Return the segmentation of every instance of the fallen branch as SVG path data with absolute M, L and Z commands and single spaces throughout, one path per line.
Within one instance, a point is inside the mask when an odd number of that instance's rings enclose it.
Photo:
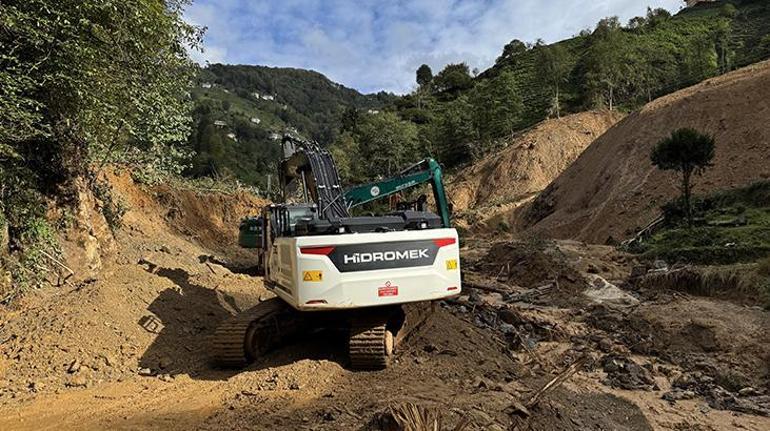
M 40 250 L 41 255 L 42 254 L 61 267 L 66 270 L 71 274 L 69 275 L 75 275 L 75 272 L 67 266 L 46 252 L 42 250 Z
M 506 294 L 510 293 L 510 289 L 506 289 L 499 287 L 494 286 L 485 284 L 481 284 L 474 282 L 466 281 L 463 282 L 464 287 L 466 287 L 484 291 L 486 292 L 490 292 L 502 294 Z
M 586 357 L 584 356 L 577 360 L 572 364 L 551 380 L 534 394 L 525 405 L 529 409 L 535 406 L 540 400 L 544 396 L 562 384 L 578 371 L 580 370 L 586 361 Z

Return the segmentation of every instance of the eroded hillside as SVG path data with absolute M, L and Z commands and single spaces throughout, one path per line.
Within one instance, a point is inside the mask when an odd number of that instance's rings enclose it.
M 498 205 L 513 204 L 531 197 L 542 190 L 579 156 L 590 143 L 623 117 L 622 113 L 606 111 L 591 111 L 545 121 L 511 138 L 501 151 L 488 155 L 478 162 L 460 171 L 451 181 L 448 186 L 449 195 L 456 211 L 488 207 Z
M 677 128 L 690 127 L 713 135 L 716 140 L 716 155 L 712 167 L 696 180 L 696 194 L 743 185 L 770 177 L 770 129 L 766 126 L 770 114 L 770 63 L 763 62 L 699 84 L 653 101 L 614 126 L 598 139 L 533 202 L 532 206 L 512 212 L 508 218 L 519 227 L 557 238 L 572 238 L 598 243 L 625 238 L 657 217 L 660 205 L 679 195 L 675 174 L 658 171 L 651 163 L 649 157 L 653 145 Z

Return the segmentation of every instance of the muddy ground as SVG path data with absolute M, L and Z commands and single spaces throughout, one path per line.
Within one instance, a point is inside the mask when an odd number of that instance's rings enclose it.
M 116 250 L 97 277 L 74 284 L 37 291 L 0 315 L 0 430 L 78 429 L 83 430 L 201 429 L 206 430 L 392 430 L 390 410 L 406 403 L 438 412 L 446 426 L 466 421 L 470 430 L 545 429 L 574 430 L 770 430 L 770 320 L 766 311 L 743 302 L 693 296 L 668 288 L 656 288 L 630 277 L 666 268 L 641 268 L 633 258 L 608 247 L 569 242 L 533 241 L 492 243 L 467 239 L 462 249 L 465 284 L 462 296 L 438 304 L 429 319 L 400 346 L 394 366 L 382 372 L 355 372 L 346 368 L 344 335 L 336 333 L 315 333 L 270 354 L 242 371 L 217 370 L 208 364 L 208 337 L 221 320 L 270 296 L 250 267 L 251 256 L 222 245 L 216 229 L 229 229 L 221 219 L 198 225 L 188 223 L 177 214 L 190 214 L 188 202 L 198 199 L 192 195 L 151 205 L 158 193 L 123 189 L 131 207 L 124 228 L 116 235 Z M 543 394 L 539 390 L 570 368 L 577 371 Z M 196 229 L 214 229 L 203 236 Z

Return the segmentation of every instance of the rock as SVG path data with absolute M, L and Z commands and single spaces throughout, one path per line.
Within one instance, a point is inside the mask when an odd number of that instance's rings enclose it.
M 511 308 L 504 308 L 498 311 L 498 318 L 502 321 L 508 324 L 513 325 L 520 324 L 524 322 L 521 316 L 518 312 Z
M 158 251 L 163 252 L 161 253 L 171 254 L 171 249 L 166 245 L 164 244 L 159 247 Z
M 113 355 L 108 353 L 104 355 L 104 360 L 107 366 L 109 367 L 113 367 L 117 366 L 118 363 L 116 359 Z
M 291 383 L 289 387 L 290 390 L 299 390 L 301 389 L 301 385 L 299 383 L 295 382 L 293 383 Z
M 640 366 L 631 359 L 620 355 L 609 354 L 603 357 L 601 361 L 602 366 L 607 375 L 606 384 L 613 387 L 630 390 L 651 390 L 655 384 L 655 382 L 648 370 Z
M 639 300 L 616 286 L 610 283 L 599 275 L 592 274 L 589 278 L 591 281 L 590 287 L 583 292 L 584 295 L 593 300 L 593 302 L 610 306 L 624 307 L 637 305 Z
M 428 344 L 423 347 L 423 351 L 430 353 L 437 351 L 439 349 L 433 344 Z
M 512 334 L 516 332 L 515 328 L 513 325 L 506 323 L 501 323 L 499 326 L 500 331 L 504 333 L 505 334 Z
M 157 376 L 161 381 L 168 382 L 173 382 L 174 378 L 172 375 L 168 374 L 161 374 Z
M 141 376 L 152 376 L 153 374 L 152 370 L 148 368 L 139 368 L 138 370 L 138 374 Z
M 696 397 L 696 393 L 692 391 L 688 390 L 674 389 L 674 390 L 664 393 L 661 398 L 672 403 L 679 400 L 687 400 L 692 399 Z
M 45 386 L 46 385 L 42 382 L 38 381 L 34 381 L 29 384 L 29 389 L 34 392 L 40 392 Z
M 599 340 L 598 344 L 598 348 L 603 352 L 607 353 L 611 351 L 613 344 L 612 340 L 608 338 L 603 338 Z
M 87 387 L 88 385 L 88 381 L 84 375 L 80 374 L 73 376 L 66 384 L 67 386 L 72 387 Z
M 78 359 L 74 359 L 69 365 L 67 369 L 67 372 L 71 374 L 79 371 L 81 367 L 81 363 Z
M 759 393 L 755 388 L 751 387 L 746 387 L 738 391 L 739 396 L 744 397 L 750 396 L 759 395 Z
M 587 267 L 587 272 L 590 274 L 597 274 L 600 272 L 600 268 L 596 265 L 592 263 L 589 263 Z

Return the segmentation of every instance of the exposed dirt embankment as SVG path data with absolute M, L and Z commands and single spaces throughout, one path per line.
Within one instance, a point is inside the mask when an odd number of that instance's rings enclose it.
M 597 243 L 626 238 L 632 231 L 644 226 L 657 216 L 659 206 L 678 195 L 677 180 L 673 173 L 663 173 L 652 166 L 649 157 L 652 147 L 675 129 L 689 127 L 714 135 L 717 145 L 713 166 L 700 178 L 696 178 L 696 194 L 743 185 L 770 177 L 770 75 L 770 62 L 763 62 L 699 84 L 653 101 L 614 126 L 598 139 L 528 207 L 516 210 L 508 218 L 518 226 L 556 238 L 572 238 Z
M 623 117 L 621 113 L 605 111 L 590 111 L 571 115 L 558 119 L 547 120 L 513 137 L 502 150 L 488 156 L 459 173 L 448 186 L 449 194 L 456 210 L 464 210 L 469 208 L 482 207 L 524 199 L 542 190 L 568 166 L 575 160 L 590 143 Z

